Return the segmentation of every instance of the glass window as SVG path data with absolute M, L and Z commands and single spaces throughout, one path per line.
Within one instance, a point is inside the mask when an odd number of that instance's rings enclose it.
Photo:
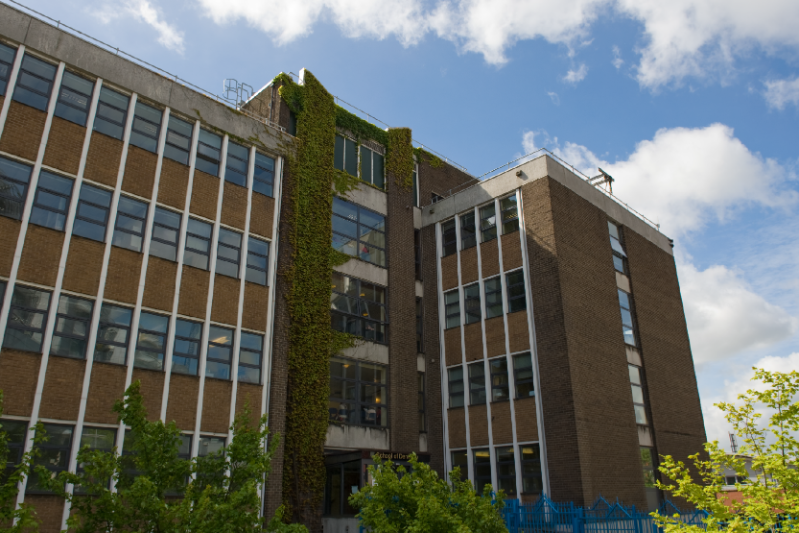
M 13 66 L 16 53 L 16 49 L 0 43 L 0 96 L 4 96 L 6 94 L 8 82 Z
M 201 436 L 199 441 L 198 452 L 198 457 L 205 457 L 210 455 L 224 452 L 226 445 L 226 438 L 222 437 L 205 436 Z
M 112 242 L 113 245 L 132 250 L 141 253 L 148 207 L 146 203 L 123 196 L 120 196 L 116 222 Z
M 461 230 L 461 248 L 462 250 L 470 248 L 476 245 L 476 237 L 475 216 L 473 211 L 469 213 L 461 216 L 460 222 Z
M 200 129 L 196 161 L 196 169 L 200 170 L 213 176 L 219 176 L 219 166 L 221 157 L 222 137 L 204 129 Z
M 423 302 L 422 298 L 416 297 L 416 335 L 417 353 L 424 353 L 424 339 L 423 335 L 424 331 Z
M 26 53 L 23 58 L 17 80 L 17 85 L 13 96 L 13 100 L 46 112 L 57 68 L 56 66 L 36 58 Z
M 330 364 L 330 387 L 329 412 L 330 420 L 348 424 L 388 427 L 387 367 L 383 365 L 355 361 L 334 357 Z
M 501 283 L 501 278 L 498 276 L 484 281 L 485 296 L 486 302 L 486 319 L 502 315 L 503 309 Z
M 469 324 L 479 322 L 481 318 L 481 313 L 480 290 L 478 282 L 474 284 L 464 287 L 464 302 L 465 318 L 466 324 Z
M 210 255 L 210 246 L 213 227 L 211 224 L 193 218 L 189 218 L 185 245 L 184 260 L 184 264 L 205 270 L 208 270 Z
M 621 228 L 611 221 L 608 221 L 609 234 L 613 257 L 614 268 L 619 272 L 626 275 L 626 254 L 622 242 L 622 235 Z
M 509 386 L 508 375 L 507 360 L 503 355 L 503 357 L 489 361 L 491 377 L 492 397 L 492 402 L 508 400 L 509 398 Z
M 445 305 L 446 327 L 447 329 L 459 326 L 460 324 L 460 312 L 459 291 L 455 289 L 444 294 L 445 300 Z
M 80 440 L 80 449 L 89 448 L 87 449 L 94 451 L 113 452 L 116 438 L 116 429 L 110 428 L 106 428 L 84 427 L 82 433 Z M 75 486 L 75 492 L 81 494 L 85 494 L 87 490 L 83 490 L 81 486 Z M 80 474 L 84 472 L 84 464 L 79 463 L 77 467 L 77 473 Z M 110 477 L 106 482 L 110 485 Z
M 641 369 L 634 365 L 628 365 L 628 369 L 631 385 L 636 423 L 640 425 L 647 425 L 648 423 L 645 404 L 645 400 L 641 375 Z
M 374 185 L 379 188 L 384 189 L 384 156 L 364 146 L 360 146 L 360 176 L 361 180 Z
M 418 400 L 419 422 L 419 432 L 423 433 L 426 432 L 426 420 L 425 397 L 425 372 L 417 372 L 418 380 Z
M 96 361 L 125 365 L 133 310 L 107 303 L 103 303 L 101 310 L 99 327 L 94 357 Z
M 78 75 L 65 70 L 63 76 L 60 90 L 55 110 L 55 115 L 59 117 L 85 127 L 87 119 L 93 91 L 94 83 Z
M 415 266 L 415 279 L 422 281 L 422 259 L 421 261 L 422 254 L 421 231 L 415 228 L 414 233 L 414 244 Z
M 72 179 L 42 170 L 40 175 L 34 199 L 30 222 L 45 227 L 60 231 L 64 231 L 68 211 L 74 182 Z
M 496 462 L 498 473 L 498 489 L 504 491 L 506 497 L 516 495 L 516 482 L 515 457 L 514 448 L 511 446 L 496 448 Z
M 43 336 L 46 324 L 50 300 L 50 292 L 29 288 L 24 286 L 16 285 L 12 297 L 3 345 L 6 348 L 41 353 Z
M 484 365 L 482 361 L 468 365 L 470 401 L 470 405 L 481 405 L 486 403 L 486 394 L 485 371 Z
M 150 247 L 150 254 L 167 260 L 173 261 L 177 261 L 177 251 L 181 220 L 181 214 L 159 207 L 156 207 L 152 232 L 152 237 Z
M 253 191 L 257 192 L 273 198 L 274 175 L 275 169 L 275 162 L 274 158 L 256 152 L 253 182 Z
M 0 157 L 0 215 L 14 219 L 21 220 L 32 170 L 31 166 L 8 159 Z
M 120 93 L 104 86 L 101 88 L 94 126 L 94 130 L 122 141 L 130 98 L 126 95 Z
M 464 480 L 468 479 L 468 452 L 465 450 L 461 451 L 452 451 L 452 466 L 453 470 L 456 468 L 460 468 L 460 480 Z
M 112 192 L 92 186 L 85 183 L 81 187 L 75 220 L 73 228 L 73 234 L 104 243 L 106 229 L 112 197 Z
M 332 218 L 333 234 L 333 248 L 346 254 L 383 267 L 386 267 L 386 250 L 387 246 L 385 233 L 386 229 L 385 217 L 362 207 L 335 197 L 333 201 L 333 214 Z
M 346 276 L 337 272 L 333 272 L 332 277 L 331 310 L 331 322 L 333 329 L 362 337 L 367 340 L 380 343 L 387 343 L 386 326 L 387 320 L 386 289 L 377 285 Z
M 623 329 L 623 332 L 625 343 L 632 346 L 636 346 L 636 339 L 635 330 L 632 313 L 632 296 L 628 293 L 618 288 L 618 292 Z
M 206 377 L 230 380 L 230 372 L 233 338 L 233 331 L 232 329 L 215 326 L 211 326 L 209 330 L 209 337 L 206 370 Z
M 464 393 L 463 370 L 461 366 L 459 366 L 448 369 L 449 406 L 449 408 L 464 407 Z
M 357 146 L 355 141 L 336 134 L 334 152 L 334 168 L 345 171 L 354 177 L 358 177 L 358 165 Z
M 167 131 L 166 141 L 164 149 L 164 156 L 180 163 L 188 166 L 192 140 L 193 129 L 193 125 L 190 123 L 170 114 Z
M 93 309 L 93 301 L 61 294 L 59 300 L 50 354 L 79 359 L 84 359 L 86 355 L 88 338 Z
M 259 384 L 261 380 L 261 369 L 263 350 L 263 336 L 258 334 L 242 332 L 241 335 L 239 358 L 238 381 Z
M 519 399 L 535 396 L 535 394 L 532 359 L 530 351 L 513 356 L 514 377 L 516 392 L 516 398 Z
M 480 449 L 476 450 L 473 450 L 474 458 L 474 473 L 475 489 L 478 494 L 482 494 L 486 486 L 491 485 L 491 472 L 490 451 L 487 449 Z
M 326 466 L 326 475 L 324 509 L 324 515 L 333 517 L 352 516 L 358 514 L 358 509 L 352 507 L 348 500 L 347 496 L 357 491 L 361 486 L 361 460 L 332 464 Z
M 157 152 L 161 123 L 163 116 L 163 112 L 138 100 L 136 101 L 134 116 L 130 139 L 130 144 L 151 152 Z
M 247 176 L 249 164 L 249 149 L 236 143 L 229 142 L 227 156 L 225 177 L 225 181 L 227 181 L 243 187 L 247 187 Z
M 526 299 L 524 279 L 524 275 L 522 270 L 518 270 L 506 275 L 506 282 L 508 294 L 508 312 L 511 313 L 526 310 Z
M 645 447 L 641 447 L 640 451 L 645 487 L 648 488 L 656 488 L 655 463 L 656 454 L 652 448 Z
M 454 218 L 441 224 L 442 238 L 442 243 L 443 257 L 455 254 L 457 251 L 457 241 L 456 222 Z
M 72 444 L 73 426 L 50 424 L 42 424 L 47 440 L 36 445 L 40 452 L 39 457 L 34 462 L 34 466 L 44 466 L 55 478 L 60 472 L 68 470 Z M 27 492 L 32 493 L 48 492 L 40 482 L 38 475 L 33 468 L 27 486 Z
M 248 244 L 246 279 L 248 281 L 266 286 L 267 282 L 269 242 L 264 241 L 253 237 L 249 237 Z
M 239 278 L 239 267 L 241 260 L 241 248 L 242 234 L 223 228 L 219 228 L 216 273 L 235 278 Z
M 483 207 L 479 211 L 480 215 L 481 233 L 482 242 L 487 242 L 497 237 L 496 216 L 495 205 L 492 203 Z
M 176 319 L 175 343 L 173 353 L 172 372 L 181 374 L 194 375 L 198 375 L 198 369 L 200 350 L 200 346 L 203 324 L 182 319 Z
M 541 494 L 543 490 L 542 476 L 539 444 L 524 444 L 519 446 L 521 456 L 522 478 L 522 492 L 525 494 Z
M 21 463 L 24 450 L 24 446 L 27 435 L 27 422 L 14 420 L 0 419 L 0 431 L 5 432 L 6 442 L 6 448 L 7 452 L 5 465 L 3 465 L 3 471 L 0 471 L 0 482 L 3 482 L 5 477 L 12 475 L 16 467 Z
M 500 207 L 502 215 L 502 233 L 506 234 L 518 231 L 519 227 L 518 208 L 516 195 L 515 194 L 500 200 Z
M 138 337 L 134 357 L 134 367 L 156 370 L 163 370 L 164 358 L 169 320 L 169 317 L 154 314 L 146 312 L 142 312 L 140 317 Z

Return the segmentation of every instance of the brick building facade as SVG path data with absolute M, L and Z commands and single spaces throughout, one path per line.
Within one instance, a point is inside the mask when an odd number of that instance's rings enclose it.
M 549 157 L 542 156 L 483 182 L 439 160 L 416 160 L 413 191 L 402 190 L 384 171 L 386 146 L 337 131 L 335 167 L 367 182 L 334 201 L 332 246 L 354 257 L 333 270 L 332 327 L 360 335 L 364 340 L 332 358 L 323 525 L 326 532 L 358 525 L 345 495 L 367 482 L 372 453 L 418 454 L 442 474 L 457 465 L 478 487 L 488 483 L 524 500 L 546 491 L 556 499 L 586 503 L 600 494 L 644 506 L 658 497 L 646 484 L 653 472 L 646 459 L 658 453 L 683 457 L 700 449 L 705 435 L 673 257 L 668 238 Z M 272 431 L 285 430 L 288 340 L 287 281 L 277 274 L 290 266 L 289 203 L 293 178 L 283 155 L 293 142 L 291 114 L 271 82 L 237 110 L 7 6 L 0 6 L 0 389 L 5 392 L 4 426 L 25 430 L 40 421 L 62 446 L 58 469 L 75 469 L 78 447 L 91 441 L 125 450 L 125 430 L 110 408 L 132 381 L 140 380 L 150 418 L 176 422 L 192 457 L 217 449 L 229 441 L 231 419 L 248 403 L 256 416 L 268 412 Z M 45 531 L 58 531 L 70 510 L 54 497 L 25 484 L 18 499 L 36 505 Z M 270 517 L 281 501 L 282 449 L 278 449 L 264 493 L 264 513 Z M 13 449 L 20 453 L 32 444 L 24 437 Z

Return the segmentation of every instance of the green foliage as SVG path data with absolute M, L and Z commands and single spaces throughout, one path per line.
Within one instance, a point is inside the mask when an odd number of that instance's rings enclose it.
M 369 139 L 376 141 L 384 146 L 388 146 L 389 142 L 388 135 L 386 131 L 353 114 L 340 106 L 336 105 L 336 126 L 348 131 L 354 136 L 356 141 L 360 143 L 362 140 Z
M 420 164 L 424 163 L 428 164 L 431 168 L 441 168 L 444 166 L 444 162 L 440 158 L 433 154 L 419 147 L 413 149 L 414 154 L 417 160 Z
M 490 485 L 486 486 L 483 495 L 478 495 L 473 489 L 470 481 L 461 481 L 460 471 L 457 467 L 450 475 L 452 484 L 442 480 L 427 464 L 418 462 L 416 455 L 411 454 L 411 472 L 407 472 L 403 466 L 395 467 L 390 461 L 382 462 L 375 457 L 375 465 L 369 468 L 374 481 L 373 485 L 365 487 L 349 498 L 350 503 L 360 511 L 358 515 L 363 526 L 380 533 L 508 533 L 499 511 L 503 505 L 503 496 L 501 492 L 492 501 Z
M 752 456 L 751 467 L 758 479 L 744 484 L 735 484 L 742 494 L 742 502 L 735 502 L 724 496 L 721 489 L 725 483 L 721 475 L 725 467 L 734 469 L 739 476 L 748 477 L 743 458 L 739 456 L 729 455 L 714 441 L 705 445 L 705 454 L 692 455 L 693 469 L 669 456 L 663 458 L 659 471 L 670 481 L 658 484 L 659 488 L 685 499 L 710 513 L 705 522 L 706 531 L 725 531 L 731 533 L 772 532 L 779 528 L 793 528 L 799 525 L 799 468 L 799 442 L 796 438 L 799 427 L 799 402 L 793 401 L 799 389 L 799 372 L 783 373 L 756 369 L 754 379 L 763 385 L 738 396 L 742 404 L 716 403 L 744 443 L 739 454 Z M 674 518 L 655 514 L 657 521 L 665 527 L 666 533 L 704 533 L 705 527 L 683 524 Z M 769 422 L 765 428 L 763 413 L 757 410 L 766 408 Z
M 387 175 L 393 175 L 395 178 L 395 182 L 400 189 L 406 192 L 411 191 L 413 186 L 413 178 L 414 162 L 413 157 L 412 134 L 410 128 L 391 128 L 388 132 L 387 159 L 386 164 Z
M 250 425 L 248 408 L 238 414 L 233 425 L 233 438 L 226 451 L 189 461 L 178 457 L 180 432 L 174 422 L 148 421 L 139 386 L 138 380 L 126 391 L 124 401 L 118 401 L 113 409 L 132 432 L 132 455 L 119 456 L 114 452 L 92 451 L 87 446 L 78 453 L 78 462 L 83 467 L 79 474 L 64 472 L 51 479 L 47 469 L 38 466 L 37 472 L 43 484 L 54 493 L 65 498 L 71 503 L 72 514 L 68 520 L 68 531 L 76 533 L 98 533 L 110 531 L 176 533 L 249 533 L 261 527 L 259 489 L 270 469 L 270 461 L 279 439 L 274 438 L 267 450 L 266 445 L 269 433 L 264 415 L 256 428 Z M 68 483 L 79 489 L 70 495 L 65 489 Z M 116 491 L 110 490 L 109 480 L 115 483 Z
M 10 533 L 34 533 L 39 531 L 40 521 L 31 505 L 23 504 L 18 510 L 15 505 L 18 492 L 18 484 L 23 481 L 29 473 L 39 454 L 37 448 L 33 447 L 31 451 L 24 454 L 18 466 L 6 477 L 5 467 L 9 452 L 8 445 L 9 437 L 0 424 L 0 464 L 4 468 L 0 472 L 0 524 L 9 524 L 4 530 Z M 40 444 L 46 440 L 41 424 L 36 426 L 34 444 Z M 0 390 L 0 417 L 3 412 L 3 392 Z

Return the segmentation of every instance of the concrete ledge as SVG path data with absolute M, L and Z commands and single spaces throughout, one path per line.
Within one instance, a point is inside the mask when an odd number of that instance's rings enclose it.
M 322 517 L 322 527 L 324 533 L 359 533 L 359 520 L 356 518 L 342 518 Z
M 388 286 L 388 270 L 370 263 L 357 259 L 351 259 L 346 263 L 333 267 L 334 271 L 353 277 L 380 285 L 386 287 Z
M 387 205 L 387 194 L 384 192 L 362 182 L 360 182 L 357 188 L 342 195 L 341 196 L 345 199 L 366 208 L 379 213 L 385 216 L 388 214 Z
M 389 429 L 385 428 L 378 428 L 350 425 L 329 424 L 327 434 L 325 448 L 351 449 L 390 450 L 390 440 Z
M 347 357 L 359 360 L 389 365 L 389 350 L 388 346 L 368 341 L 359 341 L 355 347 L 351 348 L 346 348 L 338 353 L 343 357 Z

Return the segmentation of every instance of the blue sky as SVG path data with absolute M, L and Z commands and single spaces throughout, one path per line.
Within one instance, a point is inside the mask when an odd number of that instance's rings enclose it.
M 311 70 L 331 92 L 393 126 L 411 126 L 415 138 L 478 175 L 543 146 L 593 176 L 598 165 L 615 177 L 614 193 L 656 222 L 676 241 L 675 252 L 709 438 L 726 441 L 727 426 L 711 403 L 732 400 L 747 384 L 753 365 L 782 370 L 799 369 L 799 31 L 799 3 L 794 0 L 670 0 L 264 0 L 25 0 L 25 4 L 214 92 L 221 92 L 223 78 L 235 78 L 258 89 L 280 71 Z

